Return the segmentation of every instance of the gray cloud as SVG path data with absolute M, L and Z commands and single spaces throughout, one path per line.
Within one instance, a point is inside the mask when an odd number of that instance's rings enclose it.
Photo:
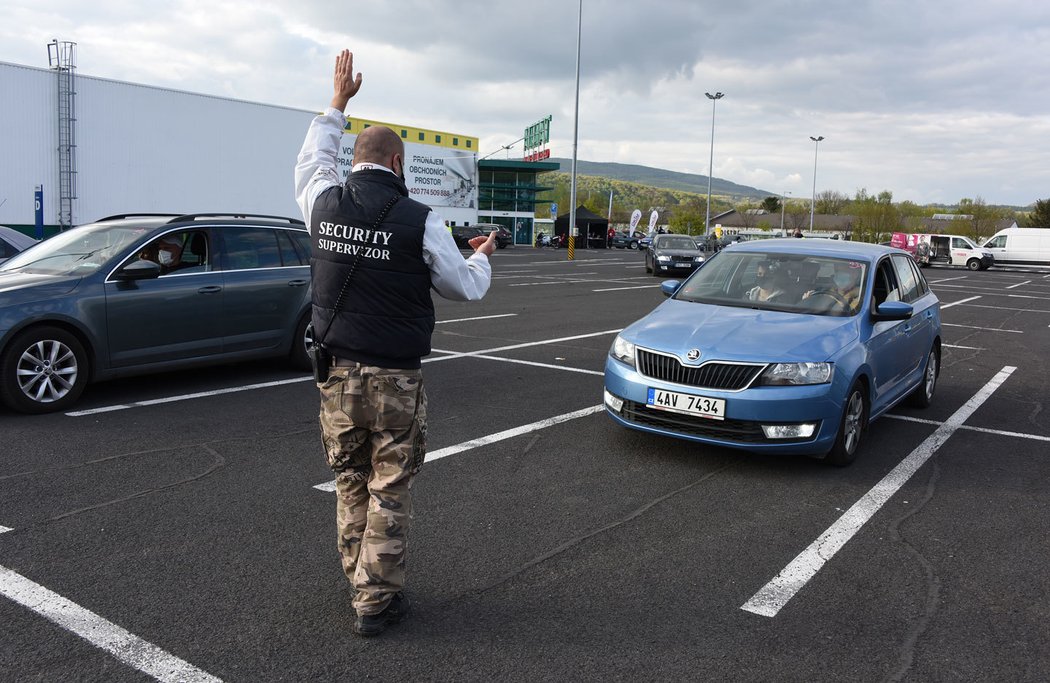
M 925 202 L 950 202 L 980 194 L 989 202 L 1025 204 L 1050 195 L 1050 172 L 1043 161 L 1050 124 L 1050 4 L 1013 0 L 1003 2 L 864 0 L 847 4 L 812 0 L 738 0 L 729 4 L 670 1 L 626 4 L 609 0 L 584 0 L 579 156 L 587 159 L 643 164 L 707 174 L 711 107 L 704 90 L 727 93 L 717 106 L 714 173 L 735 181 L 807 197 L 811 191 L 813 148 L 809 135 L 821 135 L 817 190 L 892 189 L 896 198 Z M 162 7 L 124 1 L 34 3 L 14 0 L 0 7 L 0 60 L 46 66 L 45 43 L 54 36 L 79 42 L 82 73 L 303 108 L 323 108 L 330 95 L 330 66 L 338 49 L 352 47 L 366 84 L 353 105 L 358 116 L 479 135 L 483 154 L 516 139 L 527 124 L 553 113 L 552 153 L 571 155 L 577 3 L 557 0 L 466 2 L 412 0 L 349 6 L 311 0 L 278 0 L 251 7 L 223 0 L 177 0 Z

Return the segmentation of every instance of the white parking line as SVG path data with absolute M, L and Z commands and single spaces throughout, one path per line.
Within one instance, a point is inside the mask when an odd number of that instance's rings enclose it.
M 602 411 L 605 407 L 601 404 L 566 414 L 556 416 L 451 446 L 428 453 L 425 460 L 429 462 L 479 447 L 487 445 L 542 429 Z M 312 486 L 316 489 L 325 492 L 335 492 L 335 480 Z
M 809 546 L 797 556 L 773 579 L 744 604 L 741 609 L 761 616 L 774 617 L 816 574 L 910 478 L 992 394 L 1017 368 L 1007 365 L 959 409 L 954 413 L 888 474 L 859 500 Z
M 937 280 L 933 280 L 929 281 L 929 284 L 937 284 L 956 280 L 965 279 L 969 276 L 957 276 L 959 277 L 946 278 Z
M 980 296 L 974 296 L 969 298 L 950 303 L 949 304 L 941 305 L 941 310 L 943 310 L 955 306 L 967 303 L 981 298 Z
M 15 529 L 0 525 L 0 534 L 12 531 Z
M 123 663 L 160 681 L 175 683 L 222 683 L 219 679 L 197 668 L 183 660 L 132 634 L 123 628 L 5 567 L 0 566 L 0 594 L 42 616 L 68 631 L 110 654 Z
M 987 349 L 980 347 L 974 347 L 968 346 L 947 344 L 943 344 L 943 347 L 948 348 L 952 348 L 970 350 L 975 350 L 982 351 Z
M 1050 436 L 1007 431 L 966 425 L 963 425 L 958 428 L 962 430 L 1030 440 L 1045 441 L 1050 442 Z M 900 415 L 886 415 L 887 418 L 938 426 L 943 423 L 932 420 Z
M 458 319 L 436 321 L 437 324 L 442 324 L 472 321 L 492 319 L 517 316 L 519 314 L 510 313 L 506 314 L 502 314 Z
M 274 381 L 215 390 L 148 400 L 115 405 L 79 411 L 73 411 L 65 413 L 66 416 L 77 417 L 130 409 L 135 408 L 209 397 L 227 394 L 285 385 L 306 382 L 313 382 L 313 375 L 285 380 Z
M 517 349 L 558 343 L 617 333 L 624 328 L 617 328 L 610 330 L 539 341 L 523 343 L 468 352 L 456 352 L 437 349 L 433 349 L 434 352 L 444 353 L 449 355 L 436 358 L 423 359 L 422 363 L 444 361 L 463 357 L 476 356 Z
M 942 322 L 941 326 L 948 326 L 979 330 L 1009 333 L 1023 333 L 1023 331 L 1018 330 L 995 328 L 991 328 L 967 325 L 946 323 Z
M 477 355 L 472 357 L 502 362 L 526 365 L 579 373 L 603 376 L 605 372 L 551 364 L 487 355 Z
M 594 289 L 591 291 L 596 292 L 622 291 L 625 290 L 648 289 L 660 286 L 657 284 L 653 284 L 654 285 L 634 286 L 621 287 L 613 288 Z
M 1031 283 L 1031 280 L 1027 280 L 1010 286 L 1008 286 L 1004 289 L 1013 289 Z
M 1001 310 L 1016 311 L 1030 313 L 1050 313 L 1050 310 L 1013 308 L 1011 307 L 975 304 L 965 304 L 974 307 L 995 309 L 996 310 Z

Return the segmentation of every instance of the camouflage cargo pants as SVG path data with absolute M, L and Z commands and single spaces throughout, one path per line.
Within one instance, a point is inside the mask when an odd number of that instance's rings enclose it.
M 407 537 L 411 514 L 411 482 L 424 462 L 426 434 L 426 398 L 420 370 L 393 370 L 358 364 L 350 367 L 334 367 L 328 382 L 318 385 L 321 393 L 320 422 L 323 444 L 328 463 L 336 475 L 338 547 L 344 572 L 356 590 L 353 606 L 360 615 L 374 614 L 383 610 L 393 595 L 403 587 L 406 563 Z

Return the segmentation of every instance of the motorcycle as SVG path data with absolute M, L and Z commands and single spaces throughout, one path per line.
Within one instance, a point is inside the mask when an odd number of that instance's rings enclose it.
M 534 246 L 538 248 L 541 247 L 548 247 L 559 248 L 561 245 L 562 237 L 559 235 L 549 236 L 543 232 L 537 234 Z

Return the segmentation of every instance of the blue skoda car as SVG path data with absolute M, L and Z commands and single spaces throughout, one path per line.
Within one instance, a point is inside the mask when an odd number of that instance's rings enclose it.
M 685 282 L 665 281 L 661 287 L 668 300 L 616 336 L 605 367 L 605 407 L 610 416 L 625 427 L 704 443 L 756 451 L 814 455 L 840 467 L 854 461 L 869 422 L 905 400 L 920 408 L 931 404 L 939 372 L 941 348 L 940 303 L 910 256 L 904 251 L 871 244 L 815 239 L 781 239 L 743 243 L 717 253 Z

